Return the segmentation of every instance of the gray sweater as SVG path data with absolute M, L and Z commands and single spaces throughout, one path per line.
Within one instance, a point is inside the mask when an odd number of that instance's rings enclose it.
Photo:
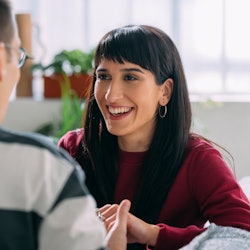
M 248 249 L 250 250 L 250 232 L 238 228 L 218 226 L 212 223 L 208 227 L 206 231 L 196 237 L 187 245 L 181 248 L 180 250 L 243 250 Z

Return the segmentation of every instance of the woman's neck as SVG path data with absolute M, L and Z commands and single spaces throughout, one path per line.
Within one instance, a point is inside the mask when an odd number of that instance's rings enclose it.
M 127 152 L 144 152 L 148 150 L 149 148 L 150 142 L 151 141 L 146 138 L 133 138 L 133 139 L 126 137 L 118 137 L 118 144 L 120 149 Z

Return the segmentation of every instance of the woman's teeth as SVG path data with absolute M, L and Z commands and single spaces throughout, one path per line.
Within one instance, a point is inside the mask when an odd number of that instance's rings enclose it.
M 121 107 L 117 108 L 109 107 L 109 112 L 113 115 L 117 115 L 129 112 L 131 109 L 132 108 L 125 107 Z

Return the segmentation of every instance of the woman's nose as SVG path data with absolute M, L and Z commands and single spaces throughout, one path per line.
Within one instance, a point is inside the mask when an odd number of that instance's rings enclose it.
M 116 102 L 116 100 L 121 99 L 123 96 L 123 92 L 121 84 L 117 81 L 112 80 L 109 85 L 106 92 L 105 96 L 106 100 L 110 102 L 111 103 Z

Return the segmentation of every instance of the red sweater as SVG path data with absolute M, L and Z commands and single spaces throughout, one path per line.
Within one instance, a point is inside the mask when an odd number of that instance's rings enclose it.
M 198 138 L 194 138 L 189 141 L 188 146 L 187 155 L 172 187 L 161 210 L 158 220 L 159 226 L 161 227 L 155 250 L 177 249 L 187 244 L 196 236 L 205 230 L 204 225 L 207 220 L 219 225 L 230 226 L 241 228 L 250 231 L 250 204 L 231 171 L 217 150 L 206 142 Z M 135 153 L 120 151 L 119 157 L 120 163 L 120 167 L 118 180 L 115 192 L 115 200 L 118 204 L 123 198 L 131 199 L 135 190 L 139 176 L 139 169 L 145 153 Z M 83 130 L 71 131 L 64 135 L 59 142 L 59 146 L 64 148 L 74 157 L 82 135 Z

